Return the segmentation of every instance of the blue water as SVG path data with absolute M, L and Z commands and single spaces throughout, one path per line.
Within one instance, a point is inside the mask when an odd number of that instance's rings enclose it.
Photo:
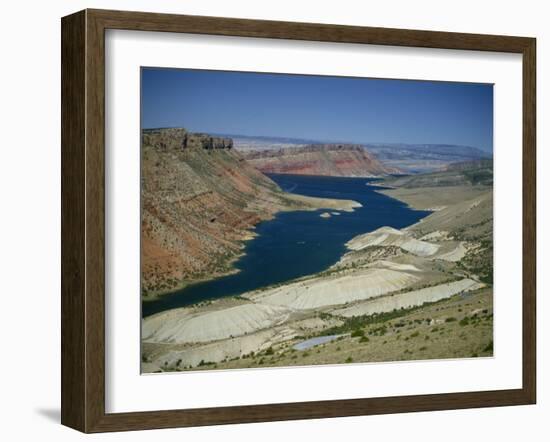
M 344 335 L 328 335 L 326 336 L 322 336 L 309 339 L 300 342 L 294 345 L 293 348 L 300 351 L 306 350 L 313 347 L 330 342 Z
M 413 224 L 431 212 L 414 210 L 397 200 L 376 192 L 377 187 L 366 184 L 374 179 L 309 176 L 273 174 L 269 175 L 284 191 L 310 196 L 353 200 L 361 203 L 363 207 L 328 218 L 323 218 L 318 215 L 331 210 L 280 212 L 271 220 L 259 223 L 255 230 L 258 236 L 246 243 L 245 254 L 234 264 L 241 272 L 212 280 L 194 284 L 174 293 L 165 295 L 157 300 L 142 303 L 142 315 L 146 316 L 166 310 L 226 296 L 238 295 L 251 290 L 310 274 L 317 273 L 331 266 L 346 252 L 345 243 L 357 235 L 372 231 L 383 226 L 390 226 L 398 229 Z

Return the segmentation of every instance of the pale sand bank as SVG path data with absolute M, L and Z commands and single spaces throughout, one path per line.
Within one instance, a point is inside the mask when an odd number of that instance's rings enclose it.
M 283 322 L 288 318 L 289 310 L 283 307 L 275 305 L 263 305 L 250 303 L 215 311 L 200 313 L 192 313 L 191 309 L 185 308 L 170 310 L 144 319 L 142 325 L 142 338 L 146 342 L 183 343 L 205 342 L 223 339 L 233 336 L 239 336 L 259 330 L 275 326 Z
M 439 249 L 439 245 L 416 239 L 411 237 L 404 232 L 390 227 L 381 227 L 375 231 L 357 236 L 345 244 L 351 250 L 356 251 L 364 249 L 371 246 L 396 246 L 416 255 L 424 257 L 434 255 Z
M 304 204 L 310 206 L 311 209 L 330 209 L 348 212 L 352 212 L 356 208 L 362 207 L 362 204 L 356 201 L 341 199 L 332 199 L 306 196 L 297 194 L 285 194 L 285 198 L 286 198 L 299 204 Z M 296 209 L 288 209 L 292 211 Z
M 334 314 L 346 317 L 369 315 L 376 313 L 381 313 L 421 305 L 427 302 L 433 302 L 441 300 L 462 292 L 474 290 L 485 286 L 481 283 L 467 278 L 461 280 L 400 294 L 385 296 L 342 309 L 334 311 Z
M 412 264 L 399 263 L 386 260 L 378 260 L 368 266 L 371 267 L 381 267 L 399 271 L 404 271 L 421 272 L 422 270 Z
M 460 242 L 454 249 L 446 253 L 441 254 L 436 256 L 437 260 L 438 259 L 444 260 L 452 262 L 457 262 L 461 260 L 465 256 L 468 249 L 466 247 L 464 242 Z
M 225 359 L 230 359 L 265 350 L 275 344 L 293 339 L 297 334 L 292 328 L 284 327 L 276 327 L 259 331 L 252 334 L 227 339 L 192 347 L 185 348 L 181 350 L 170 350 L 155 360 L 159 366 L 166 368 L 173 368 L 189 366 L 196 366 L 202 362 L 219 362 Z
M 418 281 L 420 277 L 401 271 L 392 270 L 385 268 L 369 268 L 358 270 L 352 275 L 320 277 L 304 281 L 297 282 L 256 294 L 249 297 L 258 303 L 284 307 L 299 310 L 313 309 L 333 305 L 337 305 L 378 296 L 404 288 Z
M 421 237 L 420 240 L 425 241 L 439 240 L 443 240 L 447 239 L 448 235 L 448 231 L 443 231 L 437 230 L 432 232 L 431 232 Z

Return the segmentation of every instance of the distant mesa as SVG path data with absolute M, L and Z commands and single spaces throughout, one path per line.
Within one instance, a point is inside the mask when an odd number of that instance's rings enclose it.
M 350 144 L 313 144 L 299 147 L 288 147 L 276 149 L 250 150 L 241 152 L 248 162 L 264 173 L 271 173 L 344 177 L 376 177 L 399 173 L 400 169 L 382 164 L 373 154 L 360 145 Z
M 249 153 L 260 151 L 278 151 L 282 149 L 293 149 L 311 146 L 339 146 L 343 149 L 350 146 L 359 147 L 378 160 L 386 169 L 390 169 L 390 174 L 412 174 L 443 170 L 450 164 L 480 160 L 492 158 L 492 153 L 470 146 L 446 144 L 434 144 L 380 143 L 366 141 L 361 143 L 329 142 L 321 140 L 258 136 L 215 134 L 217 136 L 231 137 L 234 141 L 234 146 L 236 150 Z

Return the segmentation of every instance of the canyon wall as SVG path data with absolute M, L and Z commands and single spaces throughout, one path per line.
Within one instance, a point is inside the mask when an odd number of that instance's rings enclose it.
M 232 139 L 192 133 L 182 128 L 161 129 L 147 129 L 142 132 L 141 161 L 141 255 L 142 295 L 145 299 L 181 288 L 190 283 L 219 276 L 234 271 L 232 264 L 242 253 L 243 241 L 253 237 L 252 227 L 260 221 L 272 218 L 278 210 L 311 210 L 319 208 L 342 208 L 351 210 L 355 203 L 349 201 L 320 199 L 285 193 L 270 179 L 250 164 L 234 149 Z
M 399 173 L 398 169 L 385 166 L 373 155 L 361 146 L 349 144 L 317 144 L 301 147 L 285 148 L 272 150 L 250 151 L 243 153 L 248 162 L 264 173 L 272 173 L 352 177 L 370 177 L 387 175 L 393 173 Z

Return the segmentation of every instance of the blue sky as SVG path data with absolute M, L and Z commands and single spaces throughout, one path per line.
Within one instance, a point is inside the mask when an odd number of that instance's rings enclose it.
M 333 77 L 155 68 L 142 68 L 142 128 L 169 127 L 184 127 L 191 131 L 202 132 L 283 137 L 362 143 L 373 142 L 390 143 L 461 144 L 479 148 L 491 152 L 493 147 L 493 85 L 461 83 Z

